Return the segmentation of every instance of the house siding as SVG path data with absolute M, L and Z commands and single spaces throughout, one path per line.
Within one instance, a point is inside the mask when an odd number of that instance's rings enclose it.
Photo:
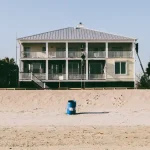
M 106 69 L 106 73 L 107 73 L 106 77 L 107 81 L 134 81 L 134 68 L 133 70 L 134 66 L 134 59 L 126 59 L 120 58 L 116 59 L 117 58 L 113 59 L 107 59 L 106 62 L 106 67 L 107 65 Z M 121 62 L 126 62 L 127 64 L 127 74 L 123 75 L 116 75 L 115 72 L 115 63 L 116 61 Z

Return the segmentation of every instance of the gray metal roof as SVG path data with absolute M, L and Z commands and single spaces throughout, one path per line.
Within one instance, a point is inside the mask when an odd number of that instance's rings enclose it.
M 73 40 L 71 41 L 85 40 L 94 41 L 98 40 L 105 41 L 109 40 L 116 41 L 128 41 L 135 40 L 134 38 L 124 37 L 125 36 L 116 35 L 108 33 L 92 30 L 91 29 L 81 28 L 67 27 L 69 28 L 65 28 L 57 30 L 47 32 L 38 34 L 25 37 L 17 39 L 20 40 L 30 41 L 31 40 L 36 41 L 47 40 L 58 41 Z

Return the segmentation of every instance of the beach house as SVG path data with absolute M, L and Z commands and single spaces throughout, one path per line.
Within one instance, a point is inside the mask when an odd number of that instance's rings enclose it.
M 137 39 L 118 35 L 95 30 L 86 28 L 81 22 L 75 27 L 69 27 L 47 32 L 24 37 L 17 39 L 20 46 L 19 71 L 19 76 L 20 86 L 25 86 L 29 87 L 33 85 L 43 88 L 52 88 L 65 87 L 74 88 L 103 87 L 134 87 L 135 81 L 135 48 L 136 40 Z

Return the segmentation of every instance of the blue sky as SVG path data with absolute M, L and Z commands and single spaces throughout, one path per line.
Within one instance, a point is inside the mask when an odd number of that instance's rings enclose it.
M 1 18 L 0 27 L 0 58 L 7 56 L 15 58 L 16 42 L 16 31 L 19 37 L 30 35 L 70 26 L 76 26 L 79 22 L 83 22 L 84 25 L 88 28 L 94 29 L 126 36 L 138 38 L 139 46 L 139 53 L 145 68 L 149 60 L 150 62 L 150 50 L 149 46 L 150 28 L 150 1 L 148 0 L 136 1 L 138 0 L 123 0 L 125 1 L 117 0 L 23 0 L 25 1 L 17 0 L 0 0 L 0 20 Z M 137 72 L 141 71 L 138 60 L 137 59 L 136 68 Z

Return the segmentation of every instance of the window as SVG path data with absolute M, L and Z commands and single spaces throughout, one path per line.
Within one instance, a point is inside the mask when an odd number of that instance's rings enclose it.
M 115 62 L 115 74 L 126 74 L 126 62 Z

